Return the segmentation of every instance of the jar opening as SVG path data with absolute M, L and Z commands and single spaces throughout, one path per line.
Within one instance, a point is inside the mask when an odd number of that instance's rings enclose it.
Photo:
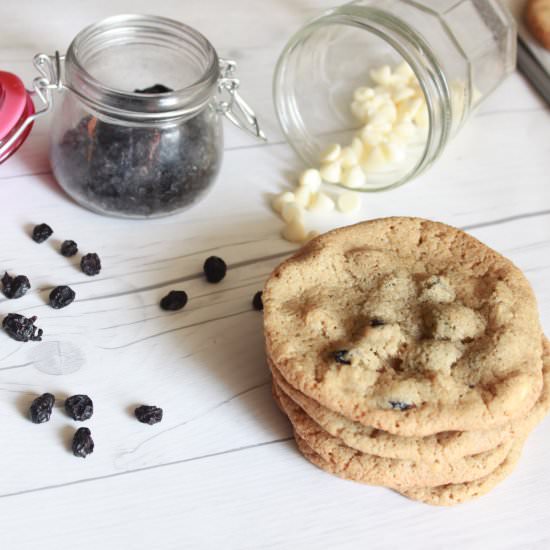
M 134 121 L 167 120 L 191 117 L 206 107 L 216 92 L 219 75 L 219 62 L 217 54 L 211 43 L 199 32 L 183 23 L 162 17 L 143 15 L 119 15 L 105 19 L 82 30 L 71 43 L 65 59 L 65 87 L 78 96 L 80 100 L 99 113 L 123 120 Z M 156 84 L 163 84 L 173 91 L 159 94 L 136 93 L 136 90 L 147 88 Z
M 275 72 L 274 87 L 275 104 L 280 123 L 290 143 L 301 158 L 310 166 L 318 166 L 321 152 L 331 143 L 350 144 L 355 136 L 364 139 L 360 131 L 363 125 L 350 110 L 356 88 L 378 86 L 369 76 L 369 71 L 385 65 L 395 67 L 404 61 L 413 71 L 426 104 L 429 118 L 424 139 L 409 149 L 407 157 L 397 165 L 386 165 L 367 173 L 367 185 L 357 191 L 376 191 L 401 185 L 426 168 L 443 148 L 449 136 L 450 124 L 450 96 L 446 79 L 430 49 L 421 37 L 403 21 L 382 10 L 352 3 L 326 12 L 292 37 L 280 58 Z M 367 158 L 365 165 L 374 163 Z

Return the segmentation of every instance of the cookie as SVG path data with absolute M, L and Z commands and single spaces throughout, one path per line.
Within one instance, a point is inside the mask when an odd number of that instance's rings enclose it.
M 274 386 L 274 391 L 279 405 L 292 424 L 297 436 L 305 441 L 312 450 L 332 465 L 333 472 L 344 478 L 371 485 L 379 485 L 399 490 L 404 488 L 436 486 L 449 483 L 458 483 L 477 479 L 489 474 L 506 458 L 512 446 L 513 441 L 503 443 L 495 449 L 476 455 L 457 459 L 453 462 L 442 461 L 428 463 L 384 458 L 364 453 L 348 447 L 339 439 L 331 436 L 305 414 L 297 405 Z
M 353 421 L 324 407 L 291 386 L 278 373 L 276 369 L 272 369 L 274 384 L 304 410 L 306 414 L 332 436 L 340 438 L 346 445 L 359 451 L 387 458 L 428 462 L 441 461 L 452 461 L 458 458 L 487 451 L 514 437 L 522 428 L 523 423 L 522 419 L 492 430 L 461 432 L 445 432 L 420 438 L 397 436 Z M 543 359 L 544 390 L 535 407 L 540 404 L 546 394 L 546 389 L 550 384 L 550 343 L 544 338 Z
M 439 432 L 490 429 L 525 415 L 534 405 L 542 389 L 540 328 L 535 297 L 524 275 L 508 260 L 464 232 L 440 223 L 414 218 L 386 218 L 339 229 L 316 238 L 272 272 L 263 294 L 266 353 L 288 383 L 324 406 L 362 424 L 402 436 L 428 436 Z
M 477 498 L 486 494 L 502 481 L 512 472 L 520 457 L 522 448 L 522 442 L 516 442 L 502 463 L 492 472 L 482 478 L 464 483 L 446 485 L 437 487 L 404 489 L 398 492 L 408 498 L 433 505 L 450 506 L 462 503 Z M 312 450 L 304 440 L 298 436 L 295 440 L 300 451 L 307 460 L 324 471 L 343 477 L 332 465 Z
M 529 0 L 525 13 L 525 19 L 529 29 L 535 38 L 539 41 L 541 45 L 550 50 L 550 0 Z

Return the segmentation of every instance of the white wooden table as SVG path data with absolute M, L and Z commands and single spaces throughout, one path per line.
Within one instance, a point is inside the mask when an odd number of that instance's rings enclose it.
M 482 500 L 452 509 L 439 509 L 411 502 L 385 489 L 367 487 L 333 478 L 310 465 L 296 452 L 289 427 L 273 405 L 263 352 L 261 314 L 251 310 L 250 301 L 274 266 L 293 249 L 278 236 L 281 225 L 267 207 L 267 194 L 280 190 L 301 167 L 279 131 L 271 103 L 271 79 L 274 63 L 288 35 L 333 0 L 186 0 L 97 0 L 93 2 L 1 0 L 0 7 L 0 68 L 18 73 L 30 83 L 32 54 L 64 49 L 82 26 L 117 12 L 152 12 L 182 20 L 206 33 L 221 54 L 239 60 L 244 95 L 257 109 L 270 142 L 263 145 L 228 127 L 225 162 L 216 189 L 202 204 L 181 215 L 157 221 L 139 222 L 106 218 L 87 212 L 70 201 L 54 183 L 47 161 L 48 121 L 39 123 L 20 152 L 0 168 L 0 269 L 29 275 L 34 290 L 17 304 L 0 298 L 0 317 L 14 310 L 37 317 L 46 334 L 43 343 L 19 344 L 0 333 L 0 549 L 238 549 L 481 548 L 485 549 L 550 548 L 550 419 L 531 436 L 520 464 L 513 476 Z M 538 296 L 543 326 L 550 331 L 550 112 L 522 77 L 515 73 L 488 99 L 432 171 L 400 189 L 367 197 L 359 219 L 391 215 L 412 215 L 437 219 L 463 228 L 512 259 L 525 271 Z M 90 393 L 97 409 L 88 424 L 96 441 L 96 452 L 85 460 L 74 458 L 68 448 L 76 425 L 62 411 L 63 398 L 74 393 Z M 60 239 L 75 239 L 84 251 L 98 251 L 105 265 L 100 277 L 88 278 L 52 249 Z M 50 423 L 34 426 L 26 416 L 31 399 L 48 390 L 59 398 Z M 219 286 L 207 285 L 200 276 L 202 262 L 210 254 L 223 256 L 231 269 Z M 54 284 L 70 284 L 79 297 L 71 307 L 57 312 L 45 305 L 46 290 Z M 172 288 L 184 288 L 191 297 L 187 308 L 171 315 L 159 310 L 158 300 Z M 140 424 L 131 416 L 137 403 L 151 403 L 164 407 L 164 422 L 153 427 Z M 28 238 L 29 227 L 44 220 L 56 229 L 51 242 L 38 246 Z M 347 222 L 335 215 L 332 226 Z

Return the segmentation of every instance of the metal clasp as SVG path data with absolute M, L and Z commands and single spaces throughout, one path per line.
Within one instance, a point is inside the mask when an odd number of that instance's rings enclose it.
M 236 126 L 267 142 L 265 134 L 260 128 L 259 123 L 255 114 L 251 107 L 247 104 L 238 92 L 240 85 L 239 79 L 234 77 L 237 65 L 233 60 L 220 59 L 220 68 L 221 76 L 218 82 L 218 92 L 222 95 L 227 95 L 228 99 L 223 99 L 219 101 L 217 107 L 219 112 L 229 120 Z
M 41 107 L 32 114 L 28 116 L 14 132 L 10 134 L 7 140 L 0 143 L 0 158 L 2 158 L 4 152 L 9 150 L 14 143 L 23 135 L 27 128 L 35 122 L 35 120 L 49 112 L 53 104 L 52 95 L 52 90 L 62 88 L 60 76 L 61 72 L 61 61 L 65 58 L 56 52 L 54 56 L 49 56 L 45 54 L 38 54 L 33 58 L 33 63 L 40 75 L 33 80 L 33 89 L 27 93 L 33 98 L 36 97 L 41 101 Z

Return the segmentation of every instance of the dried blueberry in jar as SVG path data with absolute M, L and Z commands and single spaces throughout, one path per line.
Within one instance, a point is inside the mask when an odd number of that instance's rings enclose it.
M 6 271 L 1 281 L 3 286 L 3 294 L 9 299 L 16 299 L 20 298 L 26 294 L 31 287 L 29 279 L 23 275 L 19 275 L 15 277 L 10 276 Z

